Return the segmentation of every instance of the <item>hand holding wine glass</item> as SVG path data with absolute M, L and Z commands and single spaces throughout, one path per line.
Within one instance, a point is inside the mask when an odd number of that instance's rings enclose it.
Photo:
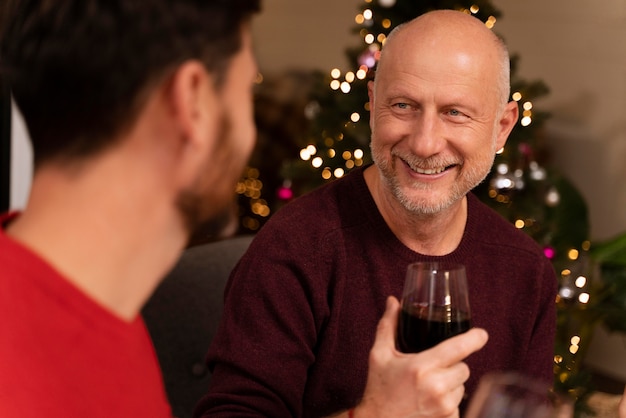
M 401 304 L 402 308 L 398 324 L 397 343 L 399 351 L 407 353 L 416 353 L 433 347 L 446 339 L 470 330 L 470 311 L 465 270 L 464 265 L 438 262 L 419 262 L 408 265 Z
M 464 394 L 464 385 L 470 374 L 469 368 L 463 361 L 467 356 L 483 347 L 487 341 L 488 335 L 484 330 L 475 328 L 461 335 L 455 336 L 432 348 L 416 354 L 401 354 L 396 348 L 396 331 L 401 306 L 396 298 L 389 297 L 384 315 L 379 322 L 373 347 L 370 352 L 367 383 L 361 403 L 351 410 L 351 415 L 346 412 L 341 416 L 368 417 L 411 417 L 415 418 L 438 417 L 459 418 L 458 406 Z

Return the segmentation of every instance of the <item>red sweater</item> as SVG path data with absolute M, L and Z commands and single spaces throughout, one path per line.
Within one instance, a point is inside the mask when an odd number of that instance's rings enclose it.
M 454 252 L 442 257 L 424 256 L 405 247 L 387 227 L 369 192 L 360 169 L 351 174 L 289 204 L 276 214 L 259 233 L 231 276 L 225 295 L 225 308 L 221 325 L 210 349 L 208 359 L 213 375 L 209 392 L 199 404 L 197 415 L 216 417 L 258 416 L 275 417 L 321 417 L 355 405 L 363 394 L 367 374 L 368 354 L 373 342 L 377 323 L 383 313 L 387 295 L 401 295 L 407 265 L 418 260 L 446 260 L 466 264 L 473 325 L 487 329 L 491 338 L 485 347 L 467 359 L 472 374 L 465 388 L 470 396 L 484 372 L 500 370 L 517 370 L 551 383 L 556 317 L 555 300 L 557 281 L 551 264 L 536 243 L 470 194 L 468 198 L 468 220 L 462 241 Z
M 130 323 L 123 321 L 96 303 L 69 282 L 40 257 L 4 234 L 0 227 L 0 339 L 0 417 L 39 418 L 44 417 L 57 418 L 136 418 L 140 417 L 167 418 L 171 415 L 155 353 L 142 319 L 138 317 Z M 0 226 L 7 218 L 0 217 Z

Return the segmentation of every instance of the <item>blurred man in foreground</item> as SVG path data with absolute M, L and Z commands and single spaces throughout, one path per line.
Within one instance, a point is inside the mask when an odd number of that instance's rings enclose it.
M 257 73 L 251 46 L 250 18 L 259 8 L 259 0 L 141 0 L 74 0 L 40 1 L 21 0 L 9 2 L 1 28 L 0 73 L 9 86 L 28 127 L 34 151 L 35 171 L 28 205 L 22 213 L 6 214 L 0 220 L 0 387 L 0 417 L 171 417 L 155 354 L 139 312 L 155 287 L 176 261 L 194 229 L 222 218 L 255 141 L 252 106 L 252 86 Z

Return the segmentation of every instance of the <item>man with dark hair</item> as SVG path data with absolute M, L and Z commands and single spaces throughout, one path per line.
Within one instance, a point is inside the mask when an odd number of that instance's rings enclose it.
M 167 417 L 171 415 L 154 351 L 139 311 L 162 277 L 172 267 L 193 231 L 201 225 L 224 219 L 223 212 L 231 207 L 234 187 L 253 147 L 255 136 L 252 107 L 252 86 L 257 73 L 251 47 L 250 17 L 259 10 L 259 0 L 23 0 L 4 5 L 0 39 L 0 71 L 24 117 L 34 148 L 35 170 L 29 202 L 22 214 L 6 214 L 0 220 L 0 417 Z

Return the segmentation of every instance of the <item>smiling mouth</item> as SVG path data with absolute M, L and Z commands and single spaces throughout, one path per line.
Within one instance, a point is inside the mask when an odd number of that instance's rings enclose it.
M 431 169 L 425 169 L 415 168 L 414 171 L 420 174 L 421 174 L 429 175 L 438 174 L 446 170 L 446 167 L 441 167 L 443 168 Z
M 451 165 L 442 167 L 425 169 L 417 167 L 410 167 L 413 171 L 419 174 L 428 175 L 434 175 L 439 174 L 455 166 L 455 164 Z

